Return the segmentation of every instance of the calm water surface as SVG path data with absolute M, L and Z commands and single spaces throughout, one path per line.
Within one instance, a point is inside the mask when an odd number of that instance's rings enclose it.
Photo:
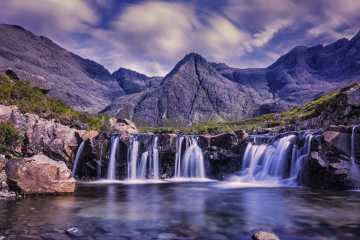
M 219 183 L 163 183 L 161 184 L 126 185 L 80 185 L 76 194 L 69 196 L 53 196 L 22 199 L 18 201 L 0 202 L 0 235 L 12 239 L 41 239 L 72 239 L 63 232 L 70 227 L 76 227 L 82 230 L 82 236 L 76 239 L 213 239 L 221 240 L 226 239 L 249 239 L 253 232 L 260 229 L 273 231 L 283 239 L 360 239 L 360 192 L 340 192 L 312 191 L 301 188 L 229 188 L 219 187 Z M 25 238 L 29 236 L 34 236 L 34 238 Z

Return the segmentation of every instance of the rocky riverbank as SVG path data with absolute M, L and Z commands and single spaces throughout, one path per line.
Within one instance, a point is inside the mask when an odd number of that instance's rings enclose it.
M 44 119 L 35 114 L 29 113 L 23 113 L 15 106 L 10 106 L 0 105 L 0 124 L 6 124 L 6 131 L 2 133 L 3 139 L 6 143 L 8 137 L 6 132 L 10 129 L 13 135 L 16 135 L 16 141 L 12 141 L 8 146 L 4 146 L 5 155 L 0 155 L 0 198 L 10 199 L 15 197 L 15 193 L 20 194 L 49 194 L 70 193 L 75 191 L 75 181 L 70 170 L 72 167 L 76 151 L 81 142 L 85 141 L 94 146 L 95 137 L 99 135 L 98 131 L 78 129 L 64 125 L 55 119 Z M 110 117 L 106 130 L 103 134 L 107 134 L 114 131 L 121 134 L 125 140 L 130 133 L 137 133 L 136 127 L 130 122 L 117 120 Z

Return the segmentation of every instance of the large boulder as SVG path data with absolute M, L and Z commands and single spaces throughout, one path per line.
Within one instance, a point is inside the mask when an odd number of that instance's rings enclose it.
M 71 177 L 71 171 L 67 167 L 65 163 L 60 161 L 55 161 L 42 154 L 39 154 L 29 158 L 15 159 L 9 160 L 6 165 L 6 171 L 10 188 L 21 192 L 25 194 L 48 194 L 71 193 L 75 191 L 75 179 Z
M 351 128 L 343 126 L 330 126 L 328 130 L 323 133 L 323 137 L 326 144 L 330 146 L 335 148 L 338 151 L 349 156 L 351 155 Z
M 129 137 L 130 134 L 134 134 L 138 133 L 138 131 L 134 123 L 131 121 L 127 119 L 124 119 L 110 118 L 108 122 L 108 129 L 110 132 L 111 133 L 116 133 L 120 135 L 123 140 L 127 141 Z
M 305 162 L 301 176 L 302 182 L 306 185 L 314 188 L 333 189 L 345 189 L 353 187 L 354 184 L 351 180 L 351 164 L 350 150 L 346 144 L 350 145 L 351 134 L 344 133 L 344 127 L 339 127 L 337 131 L 334 126 L 331 131 L 326 131 L 321 135 L 314 137 L 311 143 L 311 154 L 308 160 Z

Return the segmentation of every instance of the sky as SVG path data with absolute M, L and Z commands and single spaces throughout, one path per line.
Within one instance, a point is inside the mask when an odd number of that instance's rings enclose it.
M 360 30 L 360 0 L 181 0 L 155 1 L 147 0 L 1 0 L 0 15 L 0 22 L 20 25 L 38 35 L 47 36 L 65 48 L 81 56 L 98 62 L 113 72 L 120 67 L 129 68 L 153 76 L 162 76 L 169 72 L 178 61 L 189 52 L 196 52 L 213 62 L 223 62 L 232 67 L 246 68 L 265 67 L 271 64 L 281 55 L 298 45 L 310 46 L 320 44 L 326 44 L 341 38 L 350 38 Z

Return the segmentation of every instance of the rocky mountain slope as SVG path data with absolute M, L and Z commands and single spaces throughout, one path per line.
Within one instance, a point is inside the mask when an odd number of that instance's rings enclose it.
M 31 82 L 32 84 L 48 91 L 50 95 L 59 99 L 79 110 L 93 112 L 98 112 L 110 103 L 113 97 L 124 94 L 124 92 L 109 72 L 109 71 L 99 64 L 90 60 L 82 58 L 62 48 L 51 40 L 42 36 L 37 36 L 30 32 L 18 26 L 0 24 L 0 73 L 10 69 L 20 78 Z
M 256 91 L 253 87 L 239 84 L 224 77 L 208 62 L 202 56 L 192 53 L 184 57 L 164 79 L 158 87 L 149 88 L 142 92 L 121 97 L 115 100 L 113 105 L 107 108 L 105 112 L 112 115 L 123 116 L 133 119 L 137 122 L 158 125 L 160 124 L 181 125 L 191 122 L 196 122 L 212 120 L 219 121 L 242 118 L 252 116 L 254 112 L 258 111 L 259 106 L 267 102 L 269 103 L 274 102 L 273 96 L 267 91 Z
M 124 68 L 120 68 L 111 75 L 117 80 L 119 84 L 125 92 L 126 94 L 130 94 L 143 91 L 144 90 L 151 87 L 155 87 L 160 85 L 162 78 L 160 77 L 150 77 L 132 70 Z

